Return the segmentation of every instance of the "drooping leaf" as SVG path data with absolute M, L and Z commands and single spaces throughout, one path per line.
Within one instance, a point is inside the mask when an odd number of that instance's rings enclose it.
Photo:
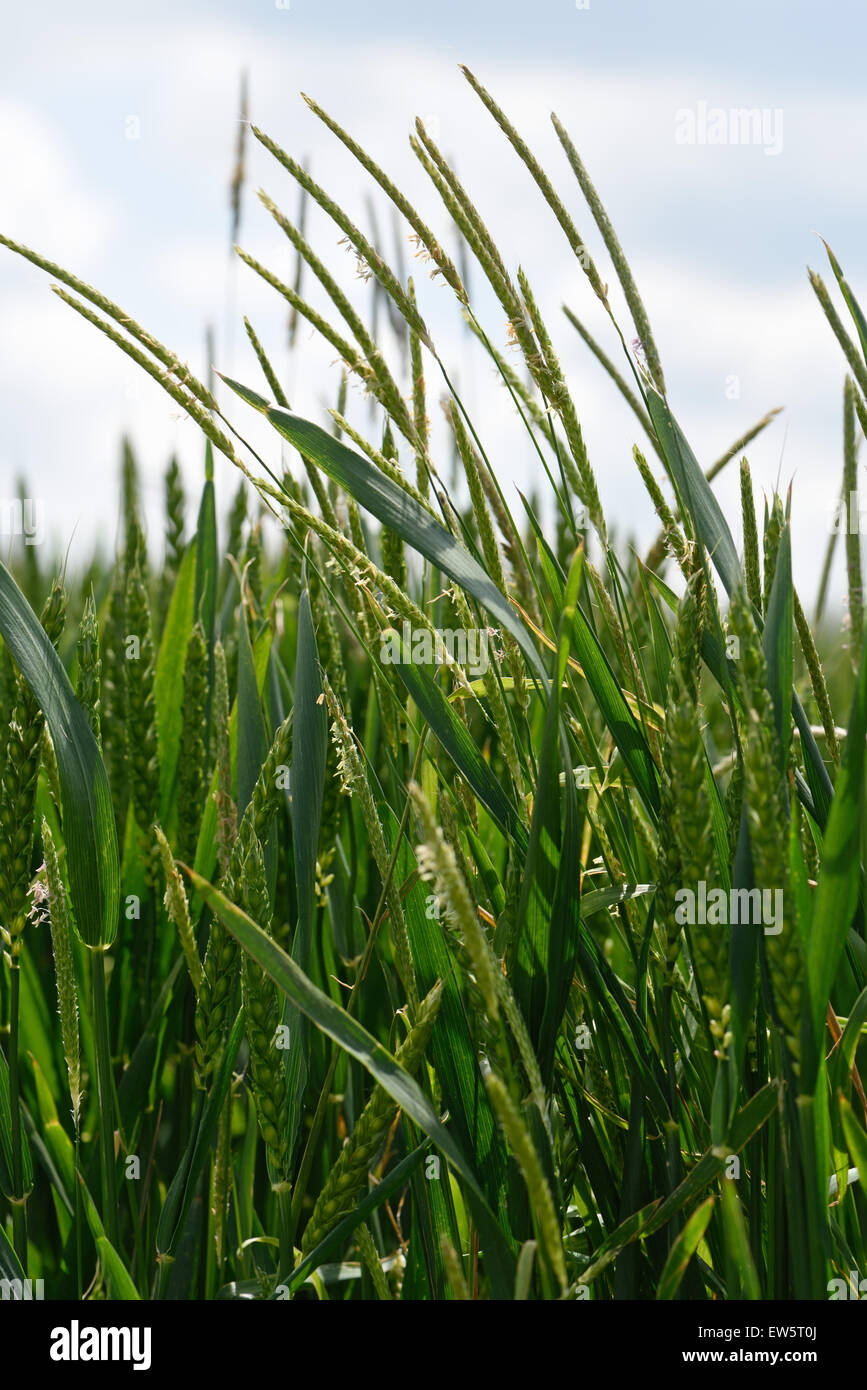
M 192 871 L 191 878 L 199 894 L 241 945 L 289 998 L 322 1031 L 359 1062 L 435 1143 L 462 1179 L 482 1236 L 497 1257 L 488 1264 L 491 1274 L 496 1268 L 514 1282 L 514 1259 L 481 1190 L 474 1168 L 452 1136 L 442 1123 L 416 1082 L 406 1074 L 394 1058 L 362 1025 L 315 986 L 291 958 L 264 932 L 212 885 Z
M 659 808 L 659 780 L 657 770 L 642 730 L 632 713 L 602 648 L 579 604 L 575 610 L 575 619 L 571 636 L 571 643 L 603 716 L 607 727 L 630 772 L 637 787 L 650 811 L 655 814 Z
M 348 448 L 322 428 L 278 406 L 269 406 L 264 412 L 273 426 L 308 459 L 335 480 L 362 506 L 445 573 L 474 598 L 513 635 L 536 673 L 545 678 L 544 666 L 523 625 L 508 602 L 474 556 L 462 545 L 424 508 L 362 455 Z M 224 376 L 225 381 L 249 402 L 252 393 Z
M 98 1252 L 103 1272 L 113 1299 L 120 1301 L 140 1301 L 140 1296 L 131 1275 L 122 1258 L 107 1237 L 99 1214 L 83 1178 L 79 1175 L 85 1215 Z

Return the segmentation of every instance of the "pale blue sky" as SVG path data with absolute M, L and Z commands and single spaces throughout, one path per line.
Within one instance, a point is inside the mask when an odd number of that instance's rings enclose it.
M 306 90 L 354 132 L 448 237 L 448 223 L 406 143 L 414 115 L 422 115 L 476 197 L 513 270 L 523 263 L 543 304 L 572 383 L 606 510 L 645 541 L 656 529 L 631 461 L 632 422 L 559 312 L 565 299 L 615 351 L 597 304 L 533 185 L 456 68 L 466 61 L 507 109 L 549 169 L 595 254 L 600 246 L 548 120 L 553 107 L 570 131 L 607 205 L 639 281 L 662 351 L 672 405 L 706 463 L 772 405 L 787 409 L 750 455 L 760 487 L 795 478 L 796 573 L 811 594 L 826 536 L 825 518 L 839 478 L 843 363 L 806 281 L 806 262 L 824 271 L 820 231 L 833 246 L 855 288 L 867 302 L 864 13 L 852 4 L 631 2 L 439 3 L 435 6 L 291 0 L 291 8 L 260 3 L 43 4 L 29 8 L 0 0 L 0 227 L 98 284 L 202 372 L 204 323 L 217 328 L 217 365 L 259 385 L 240 322 L 247 311 L 279 364 L 296 407 L 318 417 L 337 392 L 332 356 L 302 335 L 302 361 L 286 360 L 283 305 L 241 265 L 229 266 L 227 187 L 236 129 L 239 71 L 249 69 L 252 115 L 366 225 L 368 182 L 297 95 Z M 201 449 L 194 429 L 140 372 L 49 293 L 47 277 L 0 250 L 0 498 L 20 472 L 46 503 L 51 536 L 81 559 L 97 531 L 113 543 L 118 436 L 127 427 L 139 444 L 153 544 L 159 544 L 159 479 L 170 448 L 178 448 L 192 489 L 200 477 Z M 418 268 L 419 294 L 442 351 L 461 377 L 503 477 L 524 484 L 532 479 L 532 458 L 480 359 L 471 352 L 448 292 L 428 284 Z M 678 145 L 677 112 L 707 108 L 756 107 L 782 113 L 782 149 L 774 156 L 757 146 Z M 287 247 L 253 195 L 260 183 L 293 218 L 298 200 L 288 177 L 258 146 L 252 153 L 241 243 L 287 277 L 293 265 Z M 311 222 L 328 262 L 363 306 L 367 301 L 331 224 Z M 482 296 L 487 326 L 502 339 L 501 314 Z M 353 400 L 356 422 L 377 431 L 362 400 Z M 382 202 L 376 205 L 389 251 L 395 238 Z M 719 489 L 727 507 L 736 499 L 735 473 Z M 235 483 L 227 468 L 219 477 L 224 506 Z M 128 140 L 131 116 L 139 121 L 140 138 Z

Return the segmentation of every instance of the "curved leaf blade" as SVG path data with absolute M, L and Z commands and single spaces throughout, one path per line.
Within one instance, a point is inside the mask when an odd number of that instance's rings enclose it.
M 411 659 L 409 648 L 394 629 L 384 629 L 381 635 L 383 644 L 394 644 L 401 657 L 390 662 L 437 739 L 505 835 L 512 839 L 522 852 L 526 851 L 529 836 L 517 809 L 482 754 L 466 725 L 457 717 L 427 668 Z
M 120 892 L 118 847 L 108 779 L 97 744 L 84 711 L 74 693 L 63 664 L 30 605 L 5 566 L 0 561 L 0 632 L 45 716 L 56 752 L 63 812 L 63 826 L 72 899 L 77 929 L 86 946 L 105 950 L 114 940 L 118 923 Z
M 424 508 L 362 455 L 348 448 L 324 429 L 278 406 L 269 406 L 262 411 L 277 431 L 298 449 L 300 453 L 343 487 L 357 502 L 469 593 L 513 635 L 533 668 L 545 680 L 546 673 L 538 653 L 513 608 L 476 559 Z M 252 392 L 224 376 L 228 385 L 251 404 Z
M 359 1062 L 435 1143 L 462 1179 L 488 1254 L 495 1257 L 487 1264 L 492 1276 L 497 1269 L 500 1278 L 514 1280 L 514 1259 L 485 1199 L 474 1169 L 451 1134 L 443 1125 L 424 1093 L 393 1057 L 364 1027 L 320 990 L 276 942 L 219 891 L 193 871 L 187 870 L 198 893 L 240 944 L 286 995 L 317 1027 Z

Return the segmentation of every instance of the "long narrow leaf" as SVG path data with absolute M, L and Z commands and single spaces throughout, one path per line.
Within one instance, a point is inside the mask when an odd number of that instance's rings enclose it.
M 190 875 L 198 893 L 243 947 L 286 995 L 322 1031 L 359 1062 L 436 1144 L 462 1179 L 484 1238 L 497 1250 L 498 1257 L 508 1254 L 502 1234 L 486 1202 L 473 1167 L 439 1118 L 415 1081 L 405 1073 L 389 1052 L 350 1015 L 316 987 L 296 964 L 275 942 L 213 886 L 192 871 Z M 510 1274 L 514 1278 L 513 1259 Z
M 0 561 L 0 632 L 45 715 L 56 753 L 63 811 L 63 825 L 72 900 L 77 928 L 84 943 L 91 947 L 104 949 L 113 942 L 117 929 L 120 900 L 118 849 L 113 808 L 106 771 L 86 715 L 74 693 L 62 663 L 38 619 L 6 567 Z

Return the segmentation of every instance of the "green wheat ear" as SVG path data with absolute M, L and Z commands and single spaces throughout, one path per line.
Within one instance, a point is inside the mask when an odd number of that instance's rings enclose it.
M 542 1247 L 561 1291 L 565 1291 L 568 1280 L 559 1220 L 550 1187 L 537 1151 L 520 1112 L 503 1081 L 491 1071 L 485 1078 L 487 1092 L 523 1176 L 531 1201 Z
M 190 634 L 184 667 L 182 719 L 177 800 L 178 812 L 177 846 L 179 858 L 190 864 L 194 862 L 203 809 L 206 781 L 206 762 L 205 731 L 208 696 L 208 649 L 201 621 L 197 621 Z
M 78 674 L 76 692 L 88 715 L 88 719 L 97 742 L 101 741 L 100 709 L 101 705 L 101 663 L 98 628 L 94 599 L 91 591 L 86 600 L 79 628 L 78 651 Z
M 585 271 L 595 292 L 601 300 L 606 300 L 607 293 L 592 259 L 569 214 L 534 155 L 499 106 L 466 66 L 461 65 L 464 74 L 529 170 L 547 203 L 554 213 L 569 242 L 571 248 Z
M 829 1273 L 864 1267 L 864 1147 L 858 1053 L 864 962 L 859 926 L 865 677 L 846 733 L 834 723 L 837 698 L 848 699 L 865 617 L 860 536 L 829 537 L 815 611 L 824 613 L 836 541 L 845 554 L 848 615 L 842 644 L 813 636 L 787 570 L 788 499 L 770 493 L 759 523 L 746 448 L 777 414 L 768 413 L 706 468 L 691 455 L 667 410 L 659 351 L 635 279 L 597 192 L 561 121 L 553 125 L 639 335 L 630 351 L 573 209 L 492 95 L 465 75 L 555 218 L 630 366 L 620 371 L 577 316 L 565 314 L 650 442 L 633 457 L 659 520 L 644 565 L 622 532 L 622 511 L 604 512 L 577 408 L 577 387 L 520 248 L 507 247 L 420 120 L 409 142 L 434 208 L 428 218 L 321 106 L 307 104 L 396 212 L 394 270 L 385 260 L 372 202 L 367 236 L 297 161 L 253 131 L 301 189 L 293 221 L 263 192 L 256 207 L 283 246 L 284 278 L 236 246 L 240 260 L 284 301 L 285 347 L 303 354 L 302 317 L 339 359 L 324 429 L 295 432 L 283 361 L 245 318 L 246 339 L 280 424 L 313 455 L 259 457 L 219 409 L 211 366 L 204 381 L 103 294 L 19 244 L 0 241 L 58 279 L 62 299 L 154 379 L 207 438 L 205 499 L 191 539 L 177 459 L 162 474 L 164 554 L 148 558 L 141 516 L 152 482 L 123 440 L 119 554 L 92 560 L 72 596 L 66 642 L 59 584 L 42 615 L 84 710 L 77 739 L 44 693 L 50 730 L 9 654 L 35 662 L 9 621 L 10 571 L 0 567 L 0 911 L 6 962 L 0 985 L 0 1267 L 35 1275 L 80 1299 L 290 1297 L 556 1300 L 592 1290 L 592 1299 L 823 1299 Z M 453 664 L 436 678 L 442 699 L 377 655 L 381 632 L 408 624 L 429 634 L 443 665 L 442 622 L 478 627 L 483 591 L 502 621 L 508 603 L 526 621 L 525 644 L 505 633 L 480 681 Z M 64 881 L 92 795 L 119 838 L 127 922 L 115 952 L 82 952 L 72 934 L 90 885 Z M 308 583 L 331 738 L 316 845 L 284 774 L 309 756 L 296 724 L 298 591 Z M 425 326 L 427 303 L 402 264 L 407 231 L 423 267 L 444 283 L 471 352 L 494 368 L 501 419 L 473 423 Z M 676 888 L 735 882 L 783 891 L 782 931 L 731 944 L 726 925 L 677 923 Z M 859 428 L 867 435 L 865 319 L 830 250 L 834 278 L 855 329 L 846 329 L 818 275 L 810 281 L 845 357 L 842 493 L 857 491 Z M 744 572 L 723 628 L 710 563 L 737 579 L 725 512 L 708 487 L 730 460 L 739 462 Z M 545 1079 L 509 976 L 519 928 L 553 1041 Z M 295 851 L 316 862 L 312 952 L 302 972 L 292 954 L 299 909 Z M 539 463 L 517 523 L 506 499 L 513 440 L 500 440 L 506 414 Z M 415 550 L 434 520 L 487 575 L 485 592 L 456 557 L 447 574 Z M 310 1017 L 304 1087 L 294 1087 L 281 1026 L 288 1007 Z M 339 228 L 365 287 L 347 285 L 314 235 L 321 212 Z M 243 618 L 252 618 L 260 696 L 236 702 Z M 792 627 L 799 633 L 794 695 L 813 694 L 832 779 L 796 698 L 788 712 Z M 245 90 L 229 206 L 238 237 L 248 137 Z M 592 523 L 604 550 L 572 589 L 568 560 Z M 20 590 L 32 604 L 47 577 L 33 548 L 23 551 Z M 207 878 L 238 911 L 227 914 L 249 950 L 205 907 Z M 446 433 L 432 427 L 431 363 L 446 382 Z M 245 476 L 232 500 L 214 471 L 215 447 Z M 145 1170 L 118 1201 L 117 1169 L 136 1149 Z M 581 889 L 574 942 L 560 909 L 568 883 Z M 198 860 L 200 895 L 188 897 L 178 866 Z M 425 1153 L 430 1141 L 449 1159 L 445 1181 Z M 266 509 L 281 525 L 281 550 L 268 545 Z M 41 1004 L 56 977 L 59 1026 Z M 111 809 L 87 725 L 109 771 Z M 56 1117 L 68 1084 L 74 1129 Z M 178 768 L 169 807 L 159 769 Z M 228 523 L 211 530 L 211 487 Z M 84 1057 L 99 1085 L 83 1100 Z M 342 468 L 334 438 L 361 456 Z M 742 1166 L 735 1181 L 718 1175 L 736 1153 Z M 242 411 L 268 402 L 241 387 Z M 526 811 L 542 834 L 516 833 Z M 234 787 L 254 789 L 239 816 Z M 183 563 L 188 540 L 203 564 Z
M 255 520 L 250 527 L 241 562 L 245 600 L 250 601 L 252 614 L 258 619 L 262 615 L 264 604 L 263 577 L 263 541 L 261 520 Z
M 657 542 L 647 556 L 646 564 L 649 569 L 656 569 L 662 560 L 666 546 L 677 561 L 683 573 L 688 576 L 688 564 L 687 543 L 644 456 L 638 448 L 633 446 L 633 456 L 642 478 L 663 528 L 661 541 Z
M 224 846 L 229 856 L 222 883 L 223 893 L 236 905 L 243 906 L 244 869 L 256 841 L 265 844 L 273 821 L 284 802 L 284 792 L 279 774 L 281 768 L 291 763 L 292 719 L 291 714 L 278 729 L 258 776 L 239 828 L 235 829 L 237 812 L 223 780 L 224 775 L 231 787 L 231 770 L 226 737 L 225 754 L 218 753 L 218 766 L 226 762 L 217 779 L 222 788 L 218 812 L 226 839 Z M 200 1084 L 206 1084 L 216 1065 L 228 1021 L 236 979 L 238 948 L 236 941 L 215 918 L 211 923 L 195 1017 L 197 1071 Z M 227 690 L 224 686 L 224 665 L 219 661 L 217 668 L 222 695 L 226 729 L 228 725 Z
M 821 663 L 814 639 L 797 593 L 793 591 L 794 618 L 803 655 L 807 666 L 812 688 L 825 734 L 829 753 L 835 764 L 840 765 L 840 751 L 835 723 L 829 695 Z
M 80 1054 L 78 997 L 72 951 L 68 901 L 60 871 L 56 847 L 47 822 L 43 817 L 41 832 L 45 856 L 45 888 L 55 966 L 56 982 L 63 1051 L 66 1064 L 74 1125 L 78 1131 L 83 1093 Z
M 337 775 L 346 794 L 357 797 L 370 848 L 370 852 L 384 886 L 389 916 L 389 926 L 399 974 L 413 1013 L 419 1003 L 415 970 L 403 906 L 396 886 L 384 832 L 364 766 L 352 731 L 327 677 L 323 677 L 323 687 L 332 724 L 332 738 L 337 754 Z
M 91 286 L 31 249 L 0 235 L 0 243 L 25 258 L 68 286 L 83 298 L 89 301 L 122 326 L 123 330 L 146 349 L 146 353 L 152 354 L 166 369 L 166 376 L 172 375 L 178 381 L 182 381 L 207 410 L 217 409 L 217 403 L 212 394 L 192 375 L 188 366 L 180 361 L 175 354 L 146 332 L 121 308 Z M 65 299 L 82 312 L 82 307 L 68 295 L 62 294 Z M 152 375 L 158 375 L 151 363 L 146 368 Z M 87 316 L 97 323 L 97 317 L 88 311 Z
M 715 887 L 719 881 L 706 776 L 707 761 L 702 730 L 697 674 L 700 670 L 704 576 L 701 569 L 694 574 L 680 604 L 667 699 L 663 758 L 665 822 L 661 822 L 659 854 L 668 875 L 676 865 L 681 885 L 694 891 L 699 881 Z M 709 1029 L 717 1056 L 724 1058 L 731 1040 L 730 1027 L 729 942 L 727 929 L 719 925 L 696 923 L 689 927 L 689 942 L 700 995 L 706 1011 Z M 667 957 L 672 968 L 678 931 L 671 898 L 671 882 L 664 884 L 665 919 L 669 924 Z M 666 842 L 673 831 L 677 849 L 676 860 Z
M 126 578 L 123 566 L 119 561 L 113 569 L 108 611 L 100 647 L 101 661 L 101 728 L 104 760 L 111 788 L 119 843 L 123 844 L 129 797 L 129 778 L 127 774 L 127 703 L 125 649 L 126 627 Z
M 45 719 L 29 687 L 20 674 L 16 676 L 14 704 L 8 718 L 4 763 L 0 771 L 0 930 L 4 944 L 12 960 L 17 961 L 22 949 L 22 936 L 30 909 L 28 893 L 32 876 L 31 867 L 35 825 L 36 797 Z M 56 579 L 42 611 L 41 623 L 53 645 L 57 646 L 63 631 L 66 612 L 66 595 L 61 581 Z
M 406 197 L 353 138 L 314 101 L 304 94 L 304 99 L 311 110 L 345 145 L 388 195 L 413 229 L 419 245 L 424 248 L 436 266 L 435 274 L 441 274 L 462 301 L 467 303 L 467 295 L 456 268 L 432 232 Z M 410 299 L 415 303 L 414 295 L 410 286 L 409 293 Z
M 850 369 L 857 381 L 863 395 L 867 398 L 867 369 L 864 359 L 841 321 L 831 300 L 827 288 L 819 275 L 808 269 L 809 280 L 824 313 L 843 351 Z
M 421 827 L 423 839 L 416 852 L 421 879 L 433 883 L 446 920 L 458 930 L 468 953 L 477 985 L 481 993 L 488 1019 L 494 1024 L 499 1018 L 500 1000 L 497 979 L 497 964 L 460 870 L 452 846 L 447 842 L 422 790 L 417 784 L 411 783 L 409 788 Z
M 166 889 L 164 903 L 168 916 L 176 928 L 192 984 L 197 995 L 201 987 L 203 973 L 192 925 L 187 897 L 183 882 L 175 864 L 171 849 L 161 828 L 156 825 L 155 834 L 166 883 Z
M 789 817 L 779 744 L 775 730 L 773 703 L 767 688 L 767 668 L 751 605 L 743 587 L 732 596 L 729 625 L 740 641 L 739 679 L 743 704 L 742 735 L 745 798 L 755 885 L 760 889 L 781 890 L 783 897 L 783 931 L 763 937 L 776 1017 L 796 1075 L 800 1071 L 801 1023 L 805 992 L 805 963 L 792 901 L 789 871 Z
M 766 517 L 764 537 L 764 578 L 762 600 L 762 611 L 766 616 L 785 520 L 782 501 L 778 494 L 774 494 L 770 515 Z
M 151 620 L 150 604 L 141 568 L 137 561 L 128 577 L 126 596 L 126 614 L 127 632 L 125 637 L 127 730 L 127 763 L 130 772 L 132 804 L 140 831 L 147 831 L 159 814 L 159 770 L 154 692 L 156 657 Z
M 164 623 L 179 571 L 184 549 L 185 511 L 186 500 L 181 471 L 177 458 L 172 456 L 163 479 L 165 514 L 165 558 L 159 586 L 158 618 L 161 628 Z
M 226 655 L 222 642 L 216 641 L 214 651 L 214 739 L 216 770 L 216 785 L 214 799 L 217 810 L 217 862 L 221 875 L 225 876 L 228 872 L 232 852 L 237 836 L 237 809 L 234 800 L 229 730 L 230 716 L 229 687 Z
M 282 1002 L 276 984 L 243 952 L 241 962 L 241 980 L 248 1042 L 250 1046 L 252 1090 L 259 1127 L 278 1183 L 286 1179 L 289 1159 L 289 1100 L 283 1055 L 277 1048 L 277 1031 L 282 1015 Z M 268 891 L 262 846 L 254 833 L 246 841 L 246 853 L 239 867 L 242 905 L 247 914 L 270 935 L 272 914 Z
M 398 1105 L 382 1087 L 377 1086 L 357 1122 L 328 1177 L 316 1202 L 302 1239 L 302 1253 L 307 1253 L 321 1241 L 346 1212 L 357 1204 L 359 1191 L 366 1183 L 370 1164 L 382 1146 L 398 1112 Z M 442 996 L 442 983 L 437 983 L 419 1004 L 414 1025 L 396 1054 L 396 1060 L 408 1075 L 413 1076 L 420 1066 L 436 1020 Z
M 180 564 L 184 549 L 185 507 L 186 500 L 181 471 L 177 458 L 173 456 L 166 471 L 164 482 L 166 519 L 166 552 L 167 566 L 170 573 L 176 574 Z
M 740 465 L 741 506 L 744 543 L 744 561 L 747 592 L 750 600 L 758 611 L 762 609 L 762 597 L 759 560 L 758 535 L 750 468 L 747 459 L 743 458 Z
M 660 394 L 665 395 L 665 385 L 660 358 L 652 332 L 649 319 L 630 268 L 606 211 L 573 144 L 559 119 L 552 113 L 552 122 L 607 248 L 622 288 L 641 344 L 647 359 L 649 371 Z
M 407 322 L 415 329 L 426 344 L 431 343 L 424 323 L 394 273 L 377 253 L 374 247 L 349 218 L 339 205 L 312 179 L 305 169 L 289 156 L 256 126 L 251 126 L 255 136 L 335 222 L 356 252 L 367 271 L 375 276 Z
M 864 620 L 864 600 L 862 574 L 860 533 L 847 525 L 845 529 L 845 540 L 850 632 L 850 648 L 853 668 L 856 672 L 861 652 Z M 856 388 L 852 377 L 846 377 L 844 394 L 844 458 L 843 493 L 845 513 L 848 517 L 853 493 L 856 497 L 858 488 L 856 423 L 855 416 Z M 856 502 L 856 515 L 859 510 Z

